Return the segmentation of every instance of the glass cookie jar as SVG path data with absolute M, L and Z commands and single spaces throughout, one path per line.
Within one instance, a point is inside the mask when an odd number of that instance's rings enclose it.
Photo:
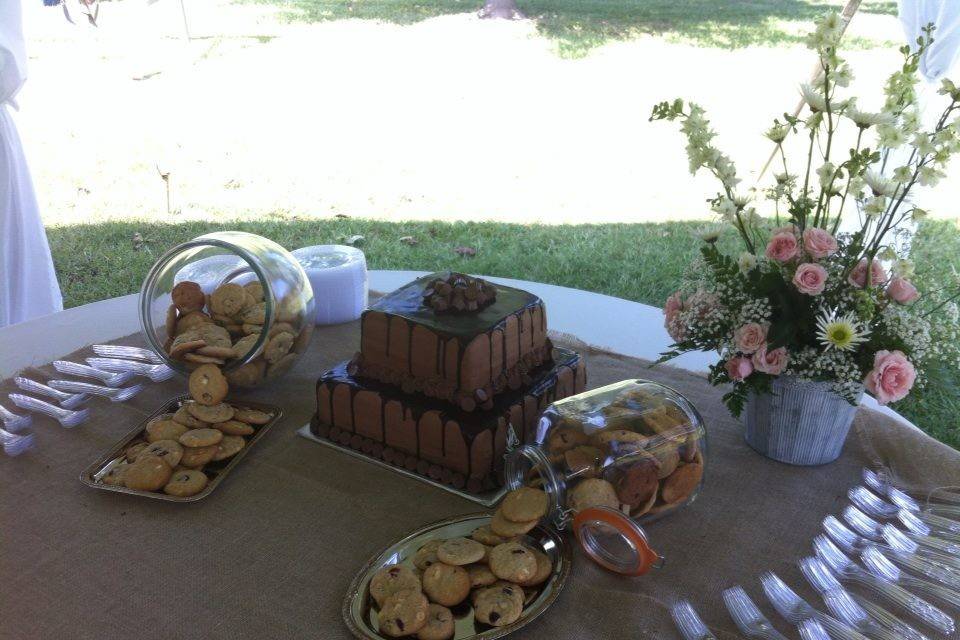
M 204 361 L 220 365 L 232 386 L 252 388 L 282 376 L 307 348 L 314 325 L 315 303 L 312 288 L 305 272 L 296 259 L 280 245 L 264 237 L 244 232 L 229 231 L 206 234 L 168 250 L 152 267 L 141 288 L 139 306 L 141 327 L 149 346 L 172 368 L 184 375 Z M 173 289 L 184 282 L 196 283 L 195 303 L 174 305 Z M 196 344 L 205 341 L 210 348 L 184 352 L 189 340 Z
M 546 408 L 529 443 L 511 450 L 505 461 L 505 480 L 510 489 L 526 486 L 541 487 L 550 500 L 549 520 L 559 529 L 571 528 L 586 553 L 601 566 L 624 575 L 641 575 L 658 566 L 661 558 L 651 549 L 641 523 L 653 521 L 686 506 L 696 499 L 702 485 L 707 455 L 706 431 L 698 411 L 682 395 L 662 384 L 633 378 L 561 400 Z

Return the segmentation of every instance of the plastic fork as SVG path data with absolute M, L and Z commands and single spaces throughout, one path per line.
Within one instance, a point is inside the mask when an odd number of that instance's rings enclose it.
M 801 571 L 807 580 L 821 595 L 827 607 L 834 616 L 858 631 L 868 635 L 876 640 L 902 640 L 902 637 L 883 627 L 858 605 L 825 565 L 819 560 L 813 557 L 808 557 L 801 560 L 799 564 Z
M 929 510 L 935 512 L 940 512 L 944 515 L 951 514 L 960 516 L 960 508 L 932 504 L 922 505 L 912 497 L 893 485 L 888 476 L 885 472 L 876 472 L 864 467 L 862 474 L 865 484 L 882 496 L 886 496 L 892 502 L 898 506 L 913 511 Z M 938 489 L 930 493 L 930 500 L 935 496 L 937 500 L 960 506 L 960 493 L 953 492 L 942 489 Z
M 858 554 L 868 548 L 875 548 L 882 551 L 896 563 L 914 572 L 951 587 L 960 589 L 960 565 L 954 563 L 952 558 L 932 551 L 918 554 L 919 545 L 907 538 L 894 527 L 890 526 L 884 527 L 884 542 L 880 543 L 869 540 L 853 532 L 833 516 L 829 516 L 822 521 L 824 529 L 832 541 L 847 554 Z M 888 534 L 901 536 L 902 543 L 895 545 L 889 542 Z
M 11 412 L 0 404 L 0 421 L 3 421 L 4 429 L 8 432 L 17 432 L 31 425 L 33 419 L 28 415 L 21 415 Z
M 89 409 L 75 410 L 71 410 L 59 407 L 32 397 L 20 394 L 10 394 L 10 399 L 19 407 L 47 415 L 59 421 L 62 426 L 68 428 L 72 428 L 77 426 L 86 420 L 90 414 Z
M 56 399 L 62 407 L 69 409 L 74 409 L 88 399 L 87 394 L 72 394 L 60 391 L 46 385 L 25 377 L 15 377 L 14 381 L 19 388 L 26 391 Z
M 131 398 L 140 392 L 143 388 L 143 384 L 136 384 L 123 388 L 115 388 L 69 380 L 51 380 L 49 385 L 59 390 L 98 395 L 108 398 L 114 402 L 122 402 Z
M 883 525 L 871 518 L 855 507 L 851 506 L 844 510 L 843 517 L 857 532 L 871 540 L 878 541 L 884 540 L 884 533 L 889 524 Z M 916 530 L 910 530 L 900 533 L 904 536 L 925 547 L 933 549 L 941 553 L 952 556 L 960 556 L 960 544 L 934 536 L 924 534 Z M 930 531 L 924 525 L 918 525 L 920 529 Z M 912 521 L 908 520 L 912 526 L 916 524 Z M 901 515 L 907 515 L 903 511 Z
M 687 640 L 717 640 L 710 631 L 693 608 L 689 601 L 683 600 L 673 606 L 671 610 L 672 616 L 676 626 L 683 637 Z
M 87 363 L 96 368 L 104 371 L 115 372 L 130 372 L 136 375 L 146 376 L 154 382 L 161 382 L 171 378 L 175 373 L 173 369 L 164 364 L 152 364 L 144 362 L 113 358 L 103 358 L 93 357 L 91 358 L 86 358 Z
M 0 444 L 7 455 L 13 457 L 17 456 L 32 448 L 35 442 L 35 437 L 33 433 L 20 434 L 11 432 L 4 429 L 0 428 Z
M 767 640 L 788 640 L 778 632 L 763 614 L 741 586 L 737 585 L 724 591 L 723 598 L 731 617 L 741 632 L 750 637 L 761 638 Z
M 119 373 L 103 371 L 87 365 L 66 361 L 54 361 L 52 364 L 57 371 L 71 375 L 82 377 L 94 378 L 100 380 L 105 384 L 111 387 L 119 387 L 133 377 L 133 372 L 123 372 Z
M 92 349 L 98 355 L 110 358 L 122 358 L 143 360 L 157 364 L 164 364 L 163 358 L 158 354 L 148 349 L 136 347 L 117 345 L 93 345 Z
M 892 525 L 887 524 L 882 527 L 883 540 L 892 548 L 914 554 L 923 558 L 932 564 L 955 572 L 960 571 L 960 557 L 940 553 L 932 548 L 923 546 Z
M 860 486 L 852 488 L 847 494 L 853 504 L 867 514 L 875 518 L 883 519 L 918 520 L 932 529 L 955 534 L 960 534 L 960 522 L 928 511 L 917 509 L 910 509 L 892 504 L 879 497 L 865 487 Z M 915 502 L 905 494 L 902 494 L 915 506 Z
M 856 603 L 862 608 L 874 619 L 887 628 L 898 634 L 906 640 L 929 640 L 929 638 L 884 608 L 868 599 L 856 594 L 851 594 Z
M 954 590 L 911 575 L 905 574 L 877 549 L 871 548 L 865 550 L 861 556 L 864 566 L 874 575 L 889 582 L 922 594 L 948 604 L 955 608 L 960 610 L 960 593 Z
M 862 634 L 832 617 L 817 610 L 801 598 L 773 572 L 766 572 L 761 576 L 761 580 L 765 594 L 779 614 L 793 624 L 799 626 L 808 620 L 812 619 L 820 623 L 829 633 L 831 637 L 840 640 L 867 640 Z
M 903 607 L 919 620 L 946 635 L 952 633 L 955 627 L 953 619 L 941 610 L 933 605 L 899 586 L 877 577 L 858 566 L 827 538 L 821 534 L 813 541 L 817 557 L 829 568 L 840 582 L 849 582 L 859 584 L 890 601 L 896 606 Z
M 923 515 L 902 509 L 897 513 L 897 518 L 902 525 L 909 531 L 923 536 L 934 537 L 944 540 L 954 542 L 960 542 L 960 532 L 956 531 L 946 530 L 942 527 L 937 527 L 926 521 L 931 517 L 939 521 L 944 521 L 953 524 L 956 528 L 960 523 L 955 523 L 951 520 L 937 516 Z
M 802 640 L 830 640 L 830 637 L 822 626 L 817 620 L 811 619 L 802 621 L 798 626 L 798 629 Z

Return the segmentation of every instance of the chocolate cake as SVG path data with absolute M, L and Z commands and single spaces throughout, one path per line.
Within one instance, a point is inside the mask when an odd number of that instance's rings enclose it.
M 510 426 L 521 443 L 531 438 L 540 414 L 551 402 L 585 390 L 585 369 L 579 354 L 552 346 L 548 338 L 544 302 L 531 293 L 454 273 L 443 273 L 422 277 L 375 302 L 361 317 L 361 352 L 321 376 L 317 385 L 317 411 L 310 427 L 315 434 L 456 487 L 478 492 L 500 485 L 499 472 Z
M 447 284 L 451 280 L 464 282 L 466 292 L 475 279 L 459 274 L 436 274 L 420 278 L 375 302 L 362 316 L 361 351 L 354 359 L 355 371 L 362 376 L 398 386 L 410 393 L 415 392 L 456 403 L 467 412 L 478 406 L 489 410 L 492 398 L 506 390 L 517 390 L 533 381 L 526 374 L 549 361 L 550 353 L 545 309 L 542 300 L 530 293 L 506 286 L 497 286 L 494 300 L 477 310 L 454 313 L 437 309 L 429 304 L 434 297 L 436 283 Z M 492 286 L 481 281 L 480 288 Z

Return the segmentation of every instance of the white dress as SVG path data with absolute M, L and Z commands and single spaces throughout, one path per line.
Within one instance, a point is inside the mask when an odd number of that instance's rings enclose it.
M 25 56 L 20 0 L 0 0 L 0 327 L 62 310 L 62 298 L 26 161 L 10 110 L 25 79 Z

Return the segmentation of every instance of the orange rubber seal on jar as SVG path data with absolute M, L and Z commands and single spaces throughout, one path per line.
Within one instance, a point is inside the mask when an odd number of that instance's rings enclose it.
M 572 526 L 574 534 L 586 554 L 598 564 L 608 570 L 622 575 L 633 576 L 645 575 L 652 568 L 661 566 L 663 558 L 650 547 L 645 534 L 638 524 L 618 510 L 607 507 L 592 507 L 579 512 L 573 519 Z M 610 527 L 620 534 L 636 552 L 636 564 L 615 564 L 591 547 L 590 543 L 581 538 L 581 530 L 589 524 L 599 523 Z

